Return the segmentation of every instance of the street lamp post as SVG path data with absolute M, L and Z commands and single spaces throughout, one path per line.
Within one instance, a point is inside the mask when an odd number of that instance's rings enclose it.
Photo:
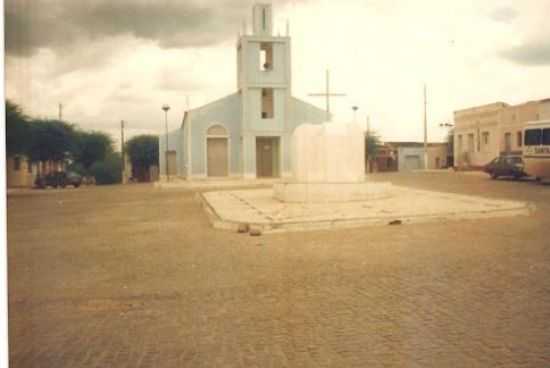
M 428 168 L 428 138 L 427 117 L 427 88 L 425 83 L 424 85 L 424 91 L 423 89 L 424 95 L 424 145 L 424 169 L 427 170 Z
M 167 114 L 170 109 L 169 105 L 166 104 L 162 106 L 162 109 L 165 113 L 165 132 L 166 136 L 165 143 L 165 166 L 167 181 L 170 181 L 169 171 L 168 158 L 168 131 Z
M 122 161 L 121 170 L 121 176 L 122 184 L 126 184 L 126 174 L 125 161 L 124 132 L 124 120 L 121 120 L 120 124 L 121 126 L 121 157 Z

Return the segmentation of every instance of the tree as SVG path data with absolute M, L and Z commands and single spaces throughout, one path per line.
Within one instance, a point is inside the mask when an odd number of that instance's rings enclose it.
M 369 131 L 365 137 L 366 150 L 365 151 L 366 157 L 367 157 L 372 160 L 376 159 L 379 147 L 381 146 L 381 142 L 379 137 L 377 133 L 372 131 Z
M 141 135 L 131 138 L 126 145 L 126 149 L 133 167 L 148 170 L 152 166 L 159 166 L 159 141 L 158 136 L 150 135 Z
M 122 165 L 121 154 L 117 152 L 111 152 L 106 155 L 103 161 L 97 161 L 92 164 L 89 170 L 91 174 L 95 177 L 96 184 L 102 185 L 120 183 L 121 181 L 121 173 Z
M 365 137 L 365 144 L 366 146 L 365 151 L 365 155 L 366 171 L 371 172 L 375 169 L 373 169 L 378 153 L 379 147 L 381 146 L 381 142 L 379 137 L 377 133 L 373 131 L 368 131 Z
M 31 135 L 31 129 L 28 117 L 23 112 L 21 108 L 16 104 L 6 99 L 5 105 L 6 111 L 6 152 L 8 157 L 17 154 L 27 154 L 30 145 Z
M 84 170 L 88 171 L 92 165 L 96 162 L 104 161 L 108 154 L 113 153 L 113 143 L 111 137 L 107 134 L 95 131 L 90 132 L 80 131 L 76 131 L 76 138 L 75 161 L 83 166 Z
M 76 149 L 75 138 L 75 131 L 73 126 L 62 121 L 56 120 L 46 120 L 39 119 L 31 121 L 32 131 L 28 153 L 32 161 L 61 161 L 74 155 Z

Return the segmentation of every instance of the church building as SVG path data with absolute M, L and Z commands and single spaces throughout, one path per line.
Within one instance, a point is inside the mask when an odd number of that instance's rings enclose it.
M 268 4 L 256 4 L 253 8 L 253 33 L 239 36 L 237 44 L 237 92 L 201 107 L 186 111 L 181 127 L 168 135 L 168 140 L 162 133 L 159 139 L 159 161 L 161 178 L 172 177 L 191 179 L 199 179 L 219 177 L 251 178 L 290 177 L 290 139 L 295 128 L 302 123 L 318 124 L 326 121 L 326 111 L 291 96 L 291 40 L 287 32 L 287 36 L 274 36 L 273 31 L 272 7 Z

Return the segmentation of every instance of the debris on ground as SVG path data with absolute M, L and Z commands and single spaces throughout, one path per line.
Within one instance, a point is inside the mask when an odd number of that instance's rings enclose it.
M 252 236 L 258 236 L 262 235 L 262 232 L 260 228 L 256 227 L 251 227 L 249 231 L 251 237 Z
M 237 233 L 245 233 L 249 232 L 250 227 L 249 226 L 247 223 L 242 223 L 238 225 Z

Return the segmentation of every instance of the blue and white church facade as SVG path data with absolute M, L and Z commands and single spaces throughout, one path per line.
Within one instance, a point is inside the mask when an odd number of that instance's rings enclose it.
M 199 179 L 221 177 L 230 177 L 250 179 L 266 177 L 287 177 L 291 175 L 290 139 L 295 128 L 303 123 L 320 124 L 327 120 L 326 111 L 291 96 L 291 40 L 289 36 L 273 36 L 272 7 L 268 4 L 256 4 L 253 8 L 253 31 L 251 35 L 240 35 L 237 44 L 237 81 L 238 91 L 224 98 L 186 112 L 180 128 L 168 134 L 168 154 L 166 154 L 166 136 L 162 134 L 159 138 L 159 160 L 161 180 L 168 176 L 189 179 Z

